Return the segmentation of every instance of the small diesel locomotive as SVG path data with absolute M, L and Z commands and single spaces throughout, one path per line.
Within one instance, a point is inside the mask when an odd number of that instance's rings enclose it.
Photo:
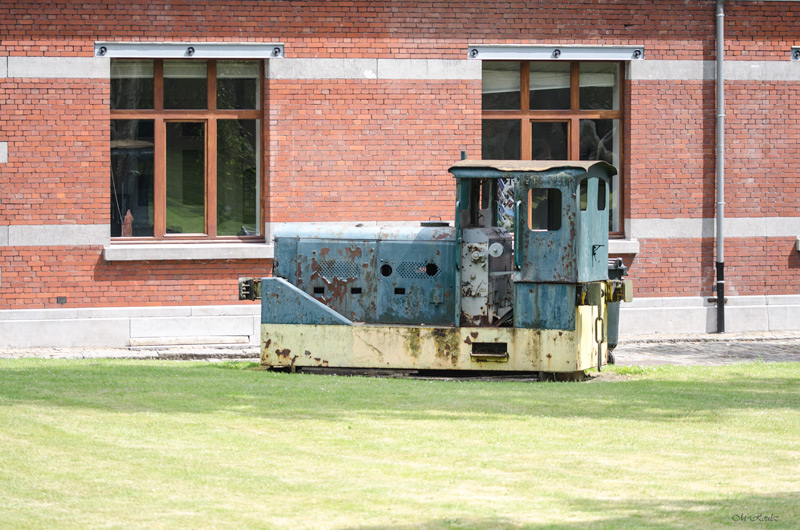
M 573 376 L 608 362 L 609 348 L 615 346 L 619 302 L 631 300 L 632 287 L 619 260 L 608 261 L 609 180 L 617 171 L 605 162 L 461 160 L 449 169 L 456 179 L 455 226 L 437 221 L 408 224 L 288 224 L 275 232 L 274 277 L 240 280 L 240 299 L 261 299 L 261 365 L 277 368 L 325 367 L 375 369 L 515 371 Z

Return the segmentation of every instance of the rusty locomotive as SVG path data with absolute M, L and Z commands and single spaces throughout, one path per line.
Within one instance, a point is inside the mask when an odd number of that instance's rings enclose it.
M 609 352 L 615 344 L 619 302 L 631 300 L 631 285 L 619 260 L 608 261 L 609 181 L 617 171 L 606 162 L 544 161 L 461 161 L 449 168 L 456 180 L 455 223 L 434 221 L 411 224 L 288 224 L 275 232 L 274 277 L 241 279 L 239 286 L 240 299 L 261 299 L 261 363 L 276 368 L 330 367 L 380 369 L 513 371 L 574 375 L 609 362 Z

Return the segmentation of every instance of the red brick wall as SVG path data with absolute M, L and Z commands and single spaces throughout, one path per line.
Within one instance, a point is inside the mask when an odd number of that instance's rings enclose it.
M 480 81 L 321 80 L 274 80 L 269 82 L 270 188 L 270 220 L 275 221 L 405 220 L 453 217 L 455 184 L 446 168 L 459 159 L 462 149 L 475 158 L 480 157 Z
M 630 83 L 628 113 L 630 119 L 628 149 L 628 207 L 625 216 L 633 218 L 713 217 L 715 209 L 715 139 L 716 117 L 714 84 L 700 81 L 636 81 Z
M 712 288 L 715 283 L 715 243 L 712 238 L 698 239 L 650 239 L 640 240 L 641 250 L 633 260 L 626 260 L 630 274 L 629 278 L 634 281 L 636 297 L 713 296 Z M 796 237 L 762 238 L 730 238 L 725 241 L 725 266 L 726 296 L 785 295 L 800 293 L 800 254 L 796 249 Z
M 177 1 L 139 2 L 127 0 L 94 2 L 0 2 L 0 56 L 92 56 L 95 40 L 285 42 L 287 57 L 311 57 L 464 59 L 468 43 L 644 45 L 647 59 L 714 59 L 715 1 L 659 0 L 620 2 L 593 0 L 558 3 L 550 1 L 384 2 Z M 265 83 L 265 198 L 269 221 L 452 218 L 453 182 L 445 169 L 465 150 L 474 157 L 480 152 L 480 81 L 274 80 Z M 0 166 L 0 224 L 107 223 L 109 214 L 108 84 L 105 80 L 0 79 L 0 141 L 9 141 L 9 162 Z M 58 307 L 55 296 L 67 296 L 67 305 L 85 306 L 229 303 L 235 301 L 237 277 L 267 273 L 268 261 L 232 261 L 105 263 L 98 247 L 0 248 L 0 308 Z M 714 82 L 635 81 L 629 83 L 626 146 L 626 216 L 634 218 L 714 217 Z M 729 216 L 799 216 L 800 116 L 796 82 L 733 82 L 727 84 L 727 211 Z M 629 263 L 638 296 L 695 296 L 712 294 L 714 253 L 713 240 L 641 240 L 641 252 Z M 727 59 L 785 61 L 800 32 L 800 5 L 786 2 L 726 2 Z M 726 264 L 729 295 L 800 293 L 800 261 L 792 238 L 729 239 Z
M 800 216 L 800 180 L 797 175 L 800 164 L 800 102 L 797 97 L 800 84 L 785 82 L 726 82 L 726 157 L 726 208 L 731 208 L 737 217 L 764 216 Z
M 690 81 L 637 81 L 631 83 L 629 109 L 631 118 L 629 148 L 630 199 L 629 218 L 715 217 L 716 169 L 715 158 L 716 102 L 714 82 Z M 800 157 L 800 103 L 796 96 L 799 85 L 788 82 L 749 82 L 734 81 L 726 83 L 726 211 L 736 217 L 752 217 L 797 216 L 800 203 L 800 182 L 796 175 Z
M 226 2 L 105 0 L 93 2 L 74 1 L 4 2 L 0 5 L 0 54 L 23 55 L 91 55 L 93 40 L 184 40 L 196 38 L 219 41 L 284 41 L 291 57 L 436 57 L 463 58 L 468 43 L 491 43 L 627 44 L 644 45 L 650 59 L 714 59 L 715 0 L 650 0 L 611 2 L 600 0 L 578 0 L 560 3 L 549 0 L 514 0 L 499 2 L 468 0 L 462 2 L 394 0 L 379 2 L 360 0 L 343 3 L 322 0 L 302 2 L 243 0 Z M 774 60 L 796 42 L 800 24 L 795 7 L 783 2 L 738 2 L 726 1 L 728 51 L 731 57 Z
M 110 222 L 109 206 L 109 144 L 108 81 L 44 79 L 0 79 L 0 140 L 9 139 L 9 162 L 0 166 L 0 188 L 3 194 L 0 209 L 0 225 L 71 224 L 86 224 Z
M 107 262 L 102 258 L 102 247 L 47 247 L 0 248 L 0 268 L 3 272 L 0 287 L 0 309 L 23 309 L 69 307 L 152 306 L 167 305 L 205 305 L 238 303 L 238 278 L 248 276 L 261 277 L 271 275 L 271 261 L 261 260 L 156 261 L 130 262 Z M 56 298 L 64 295 L 67 299 L 66 304 L 58 304 Z

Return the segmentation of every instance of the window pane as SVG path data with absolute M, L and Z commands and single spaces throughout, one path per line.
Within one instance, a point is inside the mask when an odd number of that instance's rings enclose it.
M 570 62 L 530 62 L 530 110 L 570 110 Z
M 588 179 L 585 179 L 580 182 L 579 193 L 579 206 L 581 211 L 586 211 L 588 207 Z
M 153 236 L 154 178 L 154 120 L 111 120 L 111 139 L 110 144 L 111 166 L 111 237 Z
M 520 120 L 483 120 L 482 125 L 482 159 L 495 159 L 520 160 L 520 153 L 521 141 L 520 132 L 521 124 Z
M 598 193 L 597 210 L 602 211 L 606 209 L 606 183 L 602 180 L 598 179 Z
M 482 62 L 482 96 L 483 110 L 519 110 L 521 106 L 520 62 Z
M 616 145 L 618 145 L 618 120 L 580 120 L 580 160 L 603 160 L 613 165 L 617 165 L 615 162 Z
M 619 153 L 620 136 L 619 131 L 619 120 L 580 120 L 580 160 L 603 160 L 611 164 L 621 172 Z M 618 205 L 620 174 L 611 177 L 608 202 L 610 206 L 609 222 L 611 231 L 620 231 L 619 209 Z
M 259 88 L 259 63 L 255 61 L 217 61 L 217 109 L 257 109 L 259 100 L 258 96 Z
M 110 106 L 111 110 L 120 109 L 153 109 L 153 82 L 154 68 L 152 60 L 111 60 L 111 67 L 110 90 L 111 91 Z
M 580 108 L 592 110 L 598 109 L 613 110 L 619 110 L 619 63 L 612 63 L 585 62 L 580 64 Z
M 552 231 L 559 230 L 561 226 L 561 191 L 553 188 L 531 188 L 528 194 L 528 226 L 530 230 L 539 231 Z
M 258 120 L 218 120 L 217 125 L 217 234 L 221 236 L 259 235 L 258 200 L 259 195 L 258 168 Z
M 532 160 L 568 160 L 568 122 L 532 122 Z
M 205 124 L 192 122 L 167 122 L 166 127 L 166 233 L 200 234 L 205 232 Z
M 207 109 L 207 63 L 203 60 L 178 60 L 176 61 L 164 61 L 164 109 Z

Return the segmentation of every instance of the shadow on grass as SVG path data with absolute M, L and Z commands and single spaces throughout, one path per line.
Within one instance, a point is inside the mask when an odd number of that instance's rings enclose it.
M 406 380 L 273 373 L 246 369 L 249 365 L 232 363 L 226 365 L 174 363 L 155 363 L 151 361 L 79 361 L 27 360 L 0 362 L 0 402 L 41 402 L 58 407 L 94 408 L 122 412 L 151 411 L 201 414 L 219 411 L 266 418 L 339 420 L 354 413 L 408 420 L 474 419 L 482 417 L 581 417 L 663 421 L 698 418 L 706 421 L 726 412 L 747 409 L 771 410 L 800 408 L 800 365 L 760 364 L 739 365 L 709 369 L 680 369 L 612 383 L 544 383 Z
M 591 529 L 673 529 L 702 528 L 707 529 L 733 527 L 786 528 L 800 528 L 800 506 L 797 501 L 800 496 L 800 491 L 765 495 L 744 495 L 713 500 L 673 500 L 663 501 L 648 499 L 603 500 L 582 498 L 575 498 L 565 510 L 564 522 L 552 522 L 552 516 L 548 515 L 548 521 L 537 522 L 535 514 L 529 521 L 521 522 L 502 517 L 488 518 L 462 518 L 456 517 L 430 521 L 413 525 L 372 525 L 346 527 L 340 530 L 530 530 L 545 528 L 556 530 Z

